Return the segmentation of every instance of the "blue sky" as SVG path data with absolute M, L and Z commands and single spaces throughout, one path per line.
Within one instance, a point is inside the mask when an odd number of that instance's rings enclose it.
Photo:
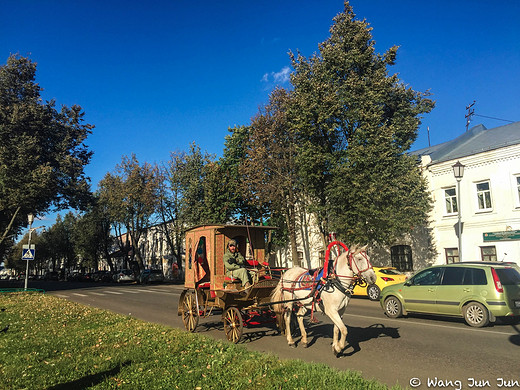
M 300 50 L 306 57 L 318 50 L 318 43 L 327 39 L 333 16 L 343 11 L 343 1 L 280 0 L 276 1 L 118 1 L 0 0 L 0 54 L 0 63 L 4 65 L 10 53 L 18 53 L 38 63 L 37 81 L 44 89 L 44 99 L 55 98 L 58 104 L 83 106 L 87 122 L 97 126 L 86 142 L 94 153 L 91 164 L 86 168 L 94 190 L 105 173 L 114 169 L 124 155 L 135 153 L 140 162 L 167 162 L 171 151 L 187 150 L 193 141 L 204 151 L 220 156 L 229 127 L 248 124 L 275 85 L 289 87 L 286 77 L 290 64 L 287 52 Z M 428 126 L 431 145 L 451 140 L 465 131 L 465 107 L 476 99 L 475 114 L 515 121 L 520 120 L 519 88 L 520 84 L 520 2 L 513 0 L 429 1 L 413 1 L 351 0 L 358 19 L 365 19 L 371 24 L 377 51 L 382 53 L 394 44 L 400 46 L 396 64 L 389 72 L 398 74 L 403 82 L 418 91 L 431 90 L 437 107 L 424 118 L 414 150 L 428 146 Z M 508 123 L 475 115 L 472 125 L 482 123 L 489 128 Z

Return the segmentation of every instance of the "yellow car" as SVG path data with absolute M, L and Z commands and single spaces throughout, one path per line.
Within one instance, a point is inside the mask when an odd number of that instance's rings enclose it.
M 356 285 L 353 291 L 353 295 L 361 295 L 368 296 L 369 300 L 377 301 L 380 299 L 381 291 L 384 287 L 395 284 L 405 282 L 408 276 L 398 271 L 395 267 L 373 267 L 377 277 L 376 283 L 368 286 L 365 284 L 364 286 Z

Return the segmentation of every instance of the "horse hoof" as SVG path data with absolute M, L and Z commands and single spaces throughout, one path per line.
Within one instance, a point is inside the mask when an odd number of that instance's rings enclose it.
M 301 346 L 304 348 L 308 348 L 308 344 L 306 343 L 301 343 Z
M 294 343 L 288 345 L 292 348 L 296 348 L 296 344 Z

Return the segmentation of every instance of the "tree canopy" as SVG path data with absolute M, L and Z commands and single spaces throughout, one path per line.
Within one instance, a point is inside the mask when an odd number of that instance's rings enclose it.
M 300 137 L 298 159 L 302 179 L 308 196 L 313 200 L 314 209 L 325 230 L 338 232 L 348 242 L 371 242 L 388 243 L 425 220 L 431 204 L 424 181 L 413 158 L 406 154 L 416 137 L 421 115 L 430 111 L 435 106 L 428 93 L 417 92 L 408 87 L 395 75 L 390 75 L 388 70 L 396 61 L 397 47 L 390 48 L 383 55 L 376 54 L 370 28 L 366 20 L 357 20 L 350 4 L 346 1 L 344 12 L 335 17 L 328 39 L 319 45 L 319 52 L 308 58 L 299 53 L 290 55 L 294 71 L 290 80 L 294 88 L 292 104 L 294 125 Z
M 114 173 L 107 173 L 99 185 L 99 198 L 107 207 L 111 219 L 115 225 L 122 226 L 130 236 L 135 256 L 140 268 L 144 268 L 143 258 L 138 244 L 141 236 L 150 224 L 159 206 L 161 177 L 158 167 L 147 163 L 140 164 L 134 154 L 129 157 L 123 156 L 121 163 L 117 165 Z
M 84 143 L 94 126 L 84 123 L 84 113 L 79 105 L 74 105 L 70 107 L 62 106 L 60 111 L 56 109 L 54 100 L 43 102 L 40 95 L 42 88 L 35 82 L 36 72 L 36 64 L 29 59 L 18 55 L 10 55 L 6 64 L 0 67 L 0 248 L 5 240 L 19 233 L 21 228 L 27 224 L 27 213 L 41 215 L 53 208 L 57 210 L 68 208 L 83 208 L 90 200 L 90 187 L 89 180 L 84 173 L 84 167 L 89 163 L 92 153 Z

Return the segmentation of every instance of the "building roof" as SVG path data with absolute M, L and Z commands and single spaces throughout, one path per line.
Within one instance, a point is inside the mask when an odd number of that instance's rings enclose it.
M 501 148 L 508 146 L 520 144 L 520 122 L 515 122 L 510 124 L 490 129 L 480 124 L 474 127 L 451 141 L 410 152 L 411 154 L 420 157 L 428 154 L 432 158 L 432 163 L 437 163 L 456 159 L 488 151 Z

